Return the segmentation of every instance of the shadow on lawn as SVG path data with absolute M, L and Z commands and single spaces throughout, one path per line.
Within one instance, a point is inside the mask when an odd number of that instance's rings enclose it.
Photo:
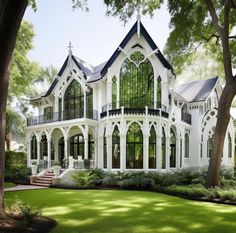
M 44 213 L 58 221 L 58 226 L 52 231 L 55 233 L 93 233 L 107 232 L 120 233 L 128 232 L 131 233 L 175 233 L 180 232 L 193 233 L 236 233 L 236 207 L 216 204 L 192 201 L 157 193 L 137 191 L 103 190 L 72 190 L 50 189 L 48 190 L 42 190 L 22 192 L 17 192 L 17 197 L 28 201 L 34 205 L 45 204 Z M 6 198 L 8 201 L 14 197 L 7 194 Z

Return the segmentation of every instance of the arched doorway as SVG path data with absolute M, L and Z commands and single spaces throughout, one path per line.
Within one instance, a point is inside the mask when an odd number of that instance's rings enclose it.
M 174 131 L 171 127 L 170 130 L 170 168 L 175 168 L 176 166 L 176 136 Z
M 143 135 L 140 127 L 138 123 L 135 122 L 131 124 L 127 133 L 126 146 L 126 168 L 129 169 L 142 169 L 143 167 Z

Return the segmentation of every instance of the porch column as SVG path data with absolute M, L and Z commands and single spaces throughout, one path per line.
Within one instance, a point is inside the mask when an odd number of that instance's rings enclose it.
M 88 137 L 85 137 L 84 140 L 84 151 L 85 153 L 84 158 L 87 159 L 88 159 Z
M 180 136 L 178 131 L 175 133 L 177 134 L 176 137 L 176 168 L 179 168 L 180 166 Z
M 68 137 L 66 137 L 68 136 L 64 137 L 64 153 L 65 159 L 68 159 Z
M 87 114 L 87 97 L 86 92 L 87 94 L 86 89 L 85 87 L 84 90 L 84 108 L 83 117 L 86 118 L 87 116 L 86 112 Z
M 144 134 L 143 137 L 144 135 L 143 146 L 143 167 L 144 171 L 147 171 L 149 167 L 149 134 Z
M 170 145 L 170 137 L 168 132 L 168 136 L 166 138 L 166 171 L 168 171 L 170 167 L 170 154 L 171 150 Z
M 107 169 L 110 170 L 111 170 L 112 166 L 112 135 L 108 135 L 106 136 L 107 140 Z
M 31 163 L 31 137 L 27 143 L 27 166 L 30 167 Z
M 157 135 L 156 140 L 156 168 L 159 172 L 161 169 L 161 165 L 162 159 L 161 157 L 162 153 L 161 148 L 162 150 L 162 144 L 161 146 L 162 142 L 161 139 L 161 135 Z
M 40 153 L 41 155 L 40 148 L 41 150 L 40 146 L 40 142 L 41 143 L 38 137 L 37 140 L 37 164 L 39 164 L 40 160 Z
M 49 137 L 47 141 L 47 146 L 48 152 L 47 150 L 48 158 L 48 168 L 52 167 L 51 166 L 51 137 Z
M 126 135 L 127 134 L 124 133 L 120 134 L 120 170 L 123 172 L 125 170 L 126 166 Z

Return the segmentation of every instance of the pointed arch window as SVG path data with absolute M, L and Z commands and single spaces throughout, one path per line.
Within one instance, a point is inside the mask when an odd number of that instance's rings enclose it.
M 116 102 L 117 92 L 117 88 L 116 77 L 113 77 L 112 82 L 112 109 L 116 109 L 116 104 L 117 100 Z
M 103 168 L 106 169 L 107 167 L 107 144 L 106 133 L 106 129 L 104 129 L 103 140 Z
M 154 74 L 152 66 L 148 59 L 144 60 L 144 56 L 140 52 L 130 55 L 130 59 L 126 59 L 124 63 L 122 64 L 120 72 L 120 106 L 123 106 L 127 108 L 143 108 L 146 106 L 153 108 L 154 104 Z
M 120 136 L 118 126 L 116 125 L 113 132 L 112 137 L 112 168 L 115 169 L 120 168 Z
M 48 150 L 47 137 L 45 134 L 43 134 L 41 140 L 40 148 L 41 147 L 40 149 L 41 153 L 40 159 L 44 159 L 45 155 L 47 158 L 48 154 Z
M 31 159 L 37 159 L 37 140 L 35 135 L 33 135 L 31 139 Z
M 88 87 L 88 92 L 86 92 L 87 100 L 87 114 L 89 114 L 89 117 L 93 109 L 93 89 L 90 87 Z
M 189 137 L 187 133 L 185 133 L 185 158 L 189 158 Z
M 140 127 L 138 123 L 135 122 L 131 124 L 127 133 L 126 146 L 126 168 L 129 169 L 142 169 L 143 167 L 143 135 Z
M 162 90 L 161 77 L 159 76 L 157 80 L 157 108 L 161 108 L 161 104 L 162 100 L 161 102 Z
M 162 161 L 161 168 L 164 169 L 166 168 L 166 137 L 165 132 L 163 126 L 162 128 L 162 140 L 161 138 L 162 144 L 162 151 L 161 149 L 162 153 Z
M 175 168 L 176 166 L 176 136 L 174 131 L 171 127 L 170 129 L 170 150 L 171 148 L 170 155 L 170 168 Z
M 68 87 L 64 95 L 64 119 L 73 119 L 82 117 L 84 112 L 84 93 L 81 87 L 80 83 L 75 80 L 74 79 Z
M 82 159 L 84 159 L 84 138 L 82 134 L 78 134 L 76 135 L 71 137 L 70 140 L 70 156 L 73 156 L 74 159 L 78 159 L 78 156 L 82 156 Z
M 232 158 L 232 140 L 230 135 L 228 132 L 228 158 Z
M 149 169 L 155 169 L 156 167 L 156 134 L 153 124 L 150 131 L 149 144 Z
M 182 162 L 183 152 L 182 139 L 181 137 L 180 142 L 180 167 L 182 167 Z

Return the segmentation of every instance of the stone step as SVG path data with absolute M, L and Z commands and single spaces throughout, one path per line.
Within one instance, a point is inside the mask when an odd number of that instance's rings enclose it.
M 51 179 L 50 181 L 46 180 L 42 180 L 39 178 L 34 182 L 41 183 L 52 184 L 52 183 Z
M 48 183 L 43 183 L 33 182 L 31 183 L 32 185 L 41 186 L 49 187 L 52 185 Z
M 53 177 L 49 177 L 41 176 L 37 179 L 48 181 L 52 181 L 53 179 Z

